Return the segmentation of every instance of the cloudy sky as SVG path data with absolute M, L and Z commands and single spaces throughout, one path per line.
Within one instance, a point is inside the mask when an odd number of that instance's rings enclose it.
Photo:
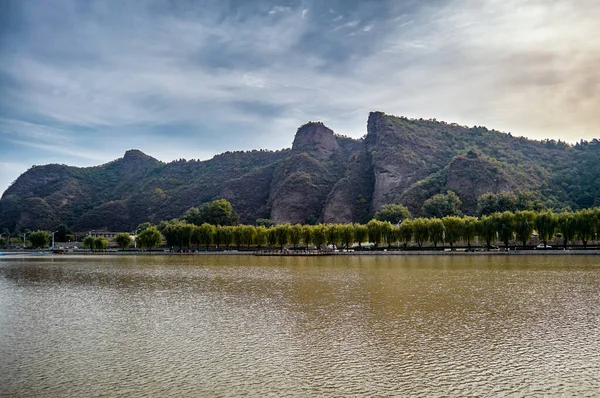
M 435 118 L 467 125 L 481 125 L 534 138 L 558 138 L 572 142 L 600 136 L 600 0 L 308 0 L 298 1 L 204 0 L 200 1 L 170 0 L 1 0 L 0 11 L 0 192 L 33 164 L 60 163 L 83 166 L 100 164 L 122 156 L 126 149 L 137 148 L 163 161 L 181 158 L 206 159 L 226 150 L 289 148 L 298 125 L 319 119 L 338 133 L 359 137 L 365 134 L 368 112 L 375 110 L 411 117 Z

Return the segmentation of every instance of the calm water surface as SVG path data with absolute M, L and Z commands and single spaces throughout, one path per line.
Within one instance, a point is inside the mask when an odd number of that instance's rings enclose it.
M 600 256 L 476 256 L 344 257 L 299 258 L 238 256 L 200 256 L 75 257 L 5 258 L 0 261 L 0 395 L 27 397 L 126 396 L 440 396 L 561 396 L 599 396 L 600 388 Z

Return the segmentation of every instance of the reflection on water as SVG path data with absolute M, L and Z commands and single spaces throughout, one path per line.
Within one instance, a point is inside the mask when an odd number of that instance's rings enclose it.
M 48 396 L 337 396 L 596 395 L 600 389 L 600 257 L 511 256 L 310 257 L 197 256 L 73 257 L 0 259 L 0 395 L 41 397 Z

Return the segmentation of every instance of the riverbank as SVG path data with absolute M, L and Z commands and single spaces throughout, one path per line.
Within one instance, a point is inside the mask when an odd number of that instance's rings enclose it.
M 326 256 L 525 256 L 548 255 L 568 256 L 575 255 L 600 255 L 600 250 L 556 250 L 492 251 L 477 251 L 473 252 L 457 251 L 438 251 L 424 250 L 420 251 L 416 250 L 402 251 L 369 251 L 339 252 L 281 252 L 275 251 L 271 252 L 241 251 L 232 250 L 228 251 L 198 251 L 194 252 L 144 251 L 123 251 L 99 252 L 79 251 L 59 253 L 45 252 L 36 251 L 30 252 L 25 251 L 4 252 L 0 252 L 0 258 L 4 257 L 25 256 L 44 256 L 48 255 L 61 256 L 158 256 L 164 255 L 169 256 L 255 256 L 280 257 L 303 257 Z

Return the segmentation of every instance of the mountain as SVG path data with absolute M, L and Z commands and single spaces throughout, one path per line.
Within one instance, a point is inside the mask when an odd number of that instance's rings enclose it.
M 479 127 L 467 127 L 433 120 L 411 119 L 374 112 L 369 115 L 366 136 L 358 140 L 338 135 L 320 122 L 309 122 L 298 129 L 291 149 L 272 151 L 227 152 L 206 161 L 185 160 L 163 163 L 137 150 L 128 150 L 122 158 L 97 167 L 81 168 L 55 164 L 33 167 L 18 178 L 6 191 L 0 201 L 0 228 L 52 229 L 63 222 L 75 230 L 101 229 L 127 231 L 144 221 L 156 222 L 181 216 L 189 208 L 219 198 L 228 198 L 244 223 L 252 223 L 258 218 L 271 218 L 277 223 L 364 222 L 385 203 L 403 203 L 418 217 L 424 200 L 452 189 L 460 197 L 464 214 L 475 213 L 478 197 L 484 193 L 530 191 L 553 208 L 600 206 L 600 143 L 596 139 L 571 145 L 551 140 L 536 141 Z

